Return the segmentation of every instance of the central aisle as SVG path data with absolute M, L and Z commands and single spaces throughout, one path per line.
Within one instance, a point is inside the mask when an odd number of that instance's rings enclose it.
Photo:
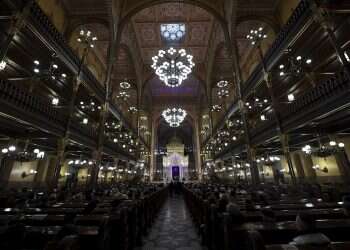
M 196 230 L 182 196 L 176 196 L 178 197 L 169 198 L 161 210 L 160 213 L 153 226 L 141 249 L 146 250 L 202 250 L 199 237 Z

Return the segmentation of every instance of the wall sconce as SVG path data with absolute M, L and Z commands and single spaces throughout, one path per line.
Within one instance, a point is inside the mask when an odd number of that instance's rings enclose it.
M 32 169 L 28 172 L 30 173 L 28 173 L 24 171 L 21 175 L 21 176 L 23 179 L 30 176 L 37 174 L 37 171 Z
M 317 171 L 320 171 L 324 173 L 328 173 L 329 171 L 327 167 L 322 168 L 317 164 L 312 167 L 312 168 Z

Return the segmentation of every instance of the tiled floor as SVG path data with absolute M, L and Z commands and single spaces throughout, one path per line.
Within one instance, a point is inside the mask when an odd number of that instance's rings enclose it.
M 188 210 L 182 197 L 178 196 L 179 197 L 169 198 L 168 200 L 162 209 L 151 230 L 144 242 L 142 250 L 200 250 L 205 249 L 201 247 L 200 240 L 193 223 Z

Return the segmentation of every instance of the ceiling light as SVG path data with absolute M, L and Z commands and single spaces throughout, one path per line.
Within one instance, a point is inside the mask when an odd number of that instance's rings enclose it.
M 296 99 L 295 98 L 293 94 L 288 94 L 288 101 L 292 102 Z
M 217 93 L 218 97 L 220 98 L 224 98 L 229 96 L 229 90 L 225 89 L 219 89 Z
M 338 143 L 338 145 L 340 148 L 344 148 L 345 146 L 346 145 L 342 142 Z
M 7 64 L 5 61 L 1 61 L 0 64 L 0 71 L 2 71 L 6 68 Z
M 16 146 L 12 145 L 10 146 L 9 146 L 8 150 L 11 152 L 16 151 Z
M 260 117 L 261 120 L 264 121 L 266 120 L 266 117 L 263 113 Z
M 120 88 L 124 89 L 128 89 L 132 86 L 131 85 L 129 82 L 125 81 L 121 82 L 120 83 Z
M 222 88 L 226 88 L 229 84 L 229 82 L 225 80 L 220 80 L 222 81 L 217 82 L 217 87 Z
M 55 98 L 52 99 L 52 104 L 54 105 L 58 105 L 59 103 L 59 99 L 55 97 Z
M 334 141 L 330 141 L 329 144 L 331 146 L 336 146 L 338 144 Z
M 3 148 L 1 152 L 4 154 L 8 153 L 8 149 L 7 148 Z
M 184 109 L 178 108 L 168 108 L 162 112 L 162 115 L 165 120 L 169 125 L 171 127 L 179 127 L 184 120 L 187 115 L 187 113 Z
M 83 120 L 83 124 L 88 124 L 88 118 L 84 118 Z
M 212 108 L 213 113 L 214 112 L 218 112 L 221 111 L 222 107 L 221 105 L 213 105 Z
M 155 72 L 159 77 L 165 84 L 166 86 L 173 87 L 177 87 L 181 85 L 183 81 L 187 79 L 188 75 L 192 72 L 192 68 L 196 65 L 193 62 L 193 56 L 186 53 L 186 49 L 180 49 L 178 50 L 171 47 L 167 50 L 159 50 L 158 55 L 152 58 L 153 62 L 152 67 L 155 71 Z

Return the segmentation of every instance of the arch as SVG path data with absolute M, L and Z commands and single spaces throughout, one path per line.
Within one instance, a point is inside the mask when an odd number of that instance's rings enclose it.
M 79 27 L 84 25 L 99 24 L 103 26 L 109 31 L 110 27 L 110 25 L 108 21 L 104 19 L 96 17 L 87 17 L 85 18 L 75 18 L 71 19 L 67 29 L 65 31 L 64 35 L 67 41 L 70 41 L 71 37 L 74 35 L 74 31 Z
M 131 51 L 128 45 L 124 43 L 120 43 L 118 46 L 116 53 L 117 53 L 117 57 L 115 58 L 118 58 L 120 49 L 121 50 L 124 50 L 126 53 L 129 61 L 133 68 L 133 71 L 136 78 L 137 76 L 135 66 L 134 57 L 133 59 Z M 139 88 L 137 84 L 136 83 L 132 83 L 132 85 L 137 91 L 138 93 L 139 89 Z M 115 64 L 117 61 L 116 59 Z M 115 68 L 114 70 L 116 70 Z
M 145 81 L 143 81 L 142 86 L 140 91 L 142 96 L 144 92 L 145 94 L 145 90 L 148 85 L 151 81 L 153 79 L 158 76 L 153 72 L 152 72 L 147 76 Z M 196 75 L 193 71 L 192 75 L 198 80 L 201 87 L 204 91 L 205 96 L 208 101 L 208 94 L 206 86 L 204 81 L 200 77 L 197 73 Z
M 214 69 L 215 62 L 217 58 L 217 56 L 221 49 L 222 49 L 226 48 L 226 44 L 225 41 L 221 41 L 223 42 L 218 43 L 215 49 L 215 54 L 214 59 L 213 63 L 214 62 L 212 66 L 214 67 L 212 68 Z M 210 93 L 215 86 L 215 82 L 212 82 L 212 76 L 213 76 L 212 74 L 210 81 Z M 234 69 L 233 68 L 233 62 L 231 63 L 232 65 L 232 73 Z M 212 73 L 213 71 L 212 69 Z M 225 77 L 224 79 L 226 79 Z
M 259 21 L 267 25 L 273 30 L 276 35 L 279 33 L 281 27 L 280 26 L 273 17 L 272 19 L 271 16 L 261 15 L 255 15 L 249 14 L 251 15 L 242 15 L 237 18 L 236 25 L 236 29 L 241 24 L 245 22 L 254 21 Z
M 179 3 L 179 1 L 177 0 L 144 0 L 143 2 L 132 8 L 123 16 L 120 22 L 120 26 L 119 30 L 123 30 L 127 22 L 137 13 L 142 10 L 159 4 L 168 3 Z M 203 0 L 182 0 L 181 3 L 193 5 L 204 9 L 214 16 L 223 26 L 227 23 L 225 19 L 224 14 L 220 12 L 211 6 Z

